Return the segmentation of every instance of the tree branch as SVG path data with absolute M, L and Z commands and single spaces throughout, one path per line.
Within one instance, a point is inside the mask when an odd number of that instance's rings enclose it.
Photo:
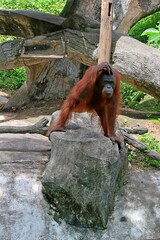
M 148 132 L 148 129 L 143 127 L 120 127 L 120 130 L 122 130 L 129 134 L 143 134 Z
M 0 126 L 0 133 L 38 133 L 44 135 L 46 132 L 48 128 L 47 126 L 46 126 L 49 121 L 48 119 L 44 117 L 45 118 L 43 118 L 39 121 L 33 125 L 29 126 L 18 127 L 12 126 Z
M 38 11 L 28 10 L 22 10 L 0 9 L 0 25 L 4 27 L 0 27 L 0 34 L 3 35 L 8 35 L 20 37 L 26 38 L 24 37 L 32 37 L 37 35 L 46 34 L 50 32 L 53 32 L 62 29 L 61 25 L 65 20 L 65 18 L 42 12 Z
M 95 34 L 66 29 L 64 30 L 45 35 L 39 36 L 25 40 L 16 40 L 0 44 L 0 51 L 1 55 L 0 62 L 0 70 L 12 69 L 27 65 L 32 65 L 53 60 L 55 59 L 67 57 L 76 60 L 85 64 L 85 65 L 89 65 L 96 64 L 96 60 L 93 55 L 95 50 L 97 46 L 99 34 Z
M 127 131 L 122 130 L 122 133 L 124 137 L 125 142 L 129 144 L 130 145 L 131 145 L 139 150 L 145 154 L 146 154 L 154 159 L 159 160 L 160 162 L 160 153 L 157 152 L 153 150 L 148 150 L 147 146 L 143 143 L 137 140 L 126 132 Z

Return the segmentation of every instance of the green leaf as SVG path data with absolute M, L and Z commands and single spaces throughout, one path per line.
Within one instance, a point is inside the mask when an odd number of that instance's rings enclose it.
M 159 31 L 157 29 L 153 28 L 148 28 L 150 29 L 146 29 L 141 35 L 141 36 L 148 35 L 155 33 L 159 33 Z
M 160 50 L 160 43 L 156 45 L 156 48 Z
M 160 38 L 160 33 L 153 33 L 149 36 L 148 41 L 148 43 L 150 43 L 154 41 L 158 41 Z
M 160 38 L 157 42 L 158 45 L 160 45 Z

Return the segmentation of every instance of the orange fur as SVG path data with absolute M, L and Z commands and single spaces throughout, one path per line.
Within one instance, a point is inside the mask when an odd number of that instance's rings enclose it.
M 114 141 L 120 142 L 120 139 L 116 136 L 115 131 L 115 127 L 116 117 L 119 112 L 120 106 L 120 76 L 116 69 L 112 68 L 113 74 L 116 80 L 116 86 L 112 95 L 112 96 L 108 97 L 103 93 L 103 88 L 101 93 L 97 92 L 96 87 L 96 82 L 98 78 L 104 69 L 110 71 L 110 68 L 108 68 L 108 63 L 105 62 L 97 66 L 93 66 L 89 67 L 83 77 L 73 88 L 62 106 L 60 114 L 58 119 L 56 123 L 51 125 L 48 130 L 46 136 L 49 136 L 52 131 L 61 131 L 65 130 L 66 122 L 71 118 L 72 112 L 85 112 L 97 113 L 100 118 L 100 120 L 105 136 L 110 138 Z

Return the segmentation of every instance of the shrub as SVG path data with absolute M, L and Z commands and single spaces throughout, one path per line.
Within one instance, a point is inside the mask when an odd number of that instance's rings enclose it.
M 142 36 L 147 36 L 148 38 L 147 42 L 148 44 L 149 45 L 154 47 L 158 49 L 160 49 L 160 22 L 158 22 L 158 24 L 156 28 L 150 28 L 145 30 L 141 35 Z
M 133 164 L 138 166 L 144 168 L 152 166 L 155 167 L 160 168 L 160 161 L 154 159 L 150 157 L 136 149 L 134 150 L 129 151 L 129 161 Z M 147 145 L 148 150 L 154 150 L 160 153 L 160 148 L 159 141 L 155 139 L 156 138 L 148 134 L 145 134 L 139 137 L 140 142 L 141 141 Z
M 121 82 L 121 90 L 122 104 L 125 105 L 129 105 L 127 106 L 132 107 L 138 103 L 144 98 L 145 94 L 145 93 L 142 92 L 123 82 Z
M 62 10 L 65 4 L 66 0 L 31 0 L 33 1 L 23 0 L 24 1 L 20 0 L 0 0 L 1 6 L 1 8 L 9 9 L 26 10 L 35 10 L 58 15 Z
M 134 38 L 142 42 L 146 43 L 147 41 L 147 36 L 142 36 L 142 34 L 146 29 L 151 28 L 156 28 L 157 24 L 160 20 L 160 11 L 159 11 L 155 13 L 142 19 L 135 24 L 130 30 L 128 34 Z
M 22 85 L 26 78 L 26 72 L 24 67 L 22 67 L 18 69 L 13 69 L 5 71 L 0 71 L 0 88 L 3 89 L 8 89 L 6 88 L 14 90 L 18 89 L 21 85 Z

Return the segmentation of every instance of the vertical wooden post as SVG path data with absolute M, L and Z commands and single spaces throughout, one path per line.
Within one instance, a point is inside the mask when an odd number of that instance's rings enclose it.
M 112 37 L 112 28 L 113 10 L 113 0 L 102 0 L 101 9 L 101 17 L 100 34 L 99 43 L 98 60 L 98 64 L 99 64 L 106 61 L 109 62 L 110 62 L 111 47 Z

